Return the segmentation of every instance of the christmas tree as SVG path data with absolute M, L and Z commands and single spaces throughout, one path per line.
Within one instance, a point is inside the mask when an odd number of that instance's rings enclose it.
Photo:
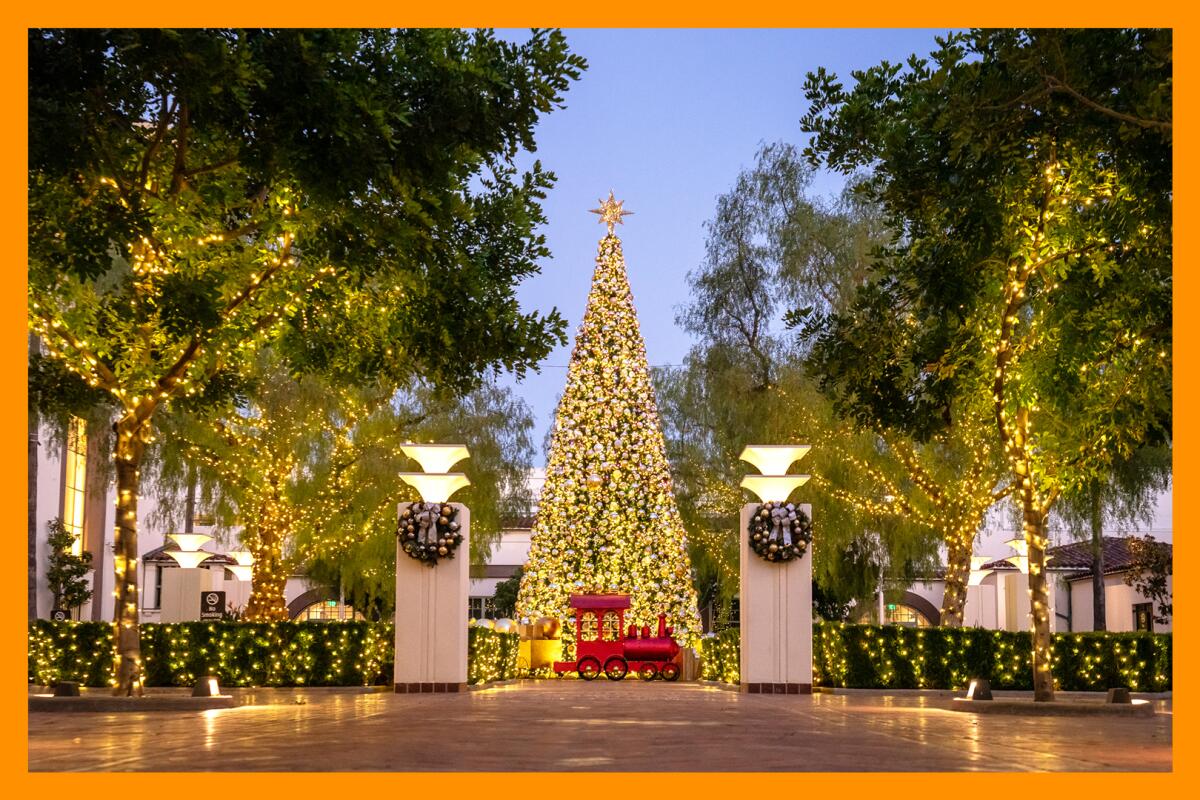
M 663 612 L 681 642 L 692 644 L 701 630 L 684 529 L 675 503 L 656 402 L 619 239 L 612 230 L 626 213 L 611 194 L 596 212 L 609 231 L 600 242 L 590 296 L 568 368 L 567 383 L 557 411 L 539 510 L 533 527 L 530 554 L 520 586 L 517 609 L 523 619 L 546 617 L 569 621 L 564 627 L 565 644 L 570 645 L 573 634 L 569 596 L 573 593 L 616 592 L 631 595 L 631 607 L 625 622 L 652 625 Z

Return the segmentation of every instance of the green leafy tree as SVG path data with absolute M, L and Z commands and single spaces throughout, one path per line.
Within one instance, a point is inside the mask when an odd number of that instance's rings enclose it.
M 1094 479 L 1065 491 L 1054 514 L 1066 524 L 1076 538 L 1090 540 L 1092 557 L 1093 630 L 1106 630 L 1104 528 L 1106 523 L 1120 527 L 1153 523 L 1158 496 L 1170 487 L 1172 473 L 1171 450 L 1167 447 L 1141 447 L 1128 457 L 1115 460 L 1106 481 Z
M 517 502 L 531 450 L 526 434 L 532 423 L 527 407 L 490 383 L 462 397 L 443 397 L 430 387 L 399 393 L 377 386 L 342 388 L 311 375 L 291 376 L 272 349 L 260 350 L 245 399 L 217 413 L 172 413 L 162 420 L 166 445 L 160 449 L 156 481 L 164 523 L 174 520 L 193 474 L 199 478 L 204 501 L 226 532 L 236 527 L 238 541 L 253 555 L 252 590 L 244 615 L 254 621 L 287 620 L 284 590 L 289 576 L 308 569 L 314 559 L 334 562 L 334 569 L 342 570 L 341 555 L 385 534 L 394 539 L 396 503 L 417 499 L 412 488 L 393 477 L 410 466 L 401 446 L 408 441 L 464 439 L 471 445 L 472 458 L 462 466 L 478 481 L 471 494 L 474 549 L 489 546 L 508 503 Z M 340 588 L 360 590 L 376 581 L 361 582 L 347 571 L 336 583 Z M 363 566 L 373 575 L 394 574 L 375 565 Z
M 527 506 L 529 498 L 525 480 L 534 458 L 532 410 L 508 389 L 487 382 L 461 398 L 443 398 L 423 389 L 400 393 L 388 413 L 394 415 L 392 446 L 404 441 L 451 441 L 465 443 L 471 456 L 455 467 L 471 479 L 471 485 L 456 493 L 453 500 L 466 504 L 471 510 L 470 552 L 455 556 L 484 564 L 500 535 L 504 519 Z M 341 588 L 346 600 L 370 617 L 389 617 L 394 611 L 397 503 L 419 500 L 415 490 L 394 478 L 397 472 L 413 470 L 416 465 L 397 448 L 378 448 L 374 458 L 363 462 L 349 486 L 374 482 L 390 491 L 377 503 L 344 502 L 337 513 L 298 529 L 294 547 L 306 575 L 313 582 Z
M 933 410 L 953 407 L 956 399 L 986 397 L 991 404 L 1029 550 L 1035 699 L 1053 698 L 1048 587 L 1045 571 L 1046 518 L 1062 493 L 1106 477 L 1113 463 L 1143 444 L 1169 438 L 1171 393 L 1171 31 L 1113 30 L 977 30 L 944 38 L 930 57 L 858 71 L 851 91 L 822 69 L 808 76 L 804 90 L 811 104 L 802 124 L 812 136 L 808 154 L 813 163 L 848 173 L 870 166 L 873 174 L 861 190 L 883 208 L 898 237 L 878 275 L 860 294 L 872 308 L 903 308 L 912 333 L 899 348 L 886 340 L 876 351 L 865 338 L 855 406 L 927 436 L 942 425 Z
M 115 533 L 117 694 L 140 692 L 136 569 L 139 472 L 160 409 L 177 398 L 214 394 L 225 374 L 235 375 L 261 342 L 279 336 L 297 368 L 317 368 L 352 381 L 364 374 L 422 375 L 459 389 L 471 388 L 483 370 L 502 367 L 521 372 L 563 339 L 562 319 L 521 312 L 512 288 L 548 252 L 536 228 L 544 220 L 538 203 L 553 179 L 537 164 L 522 174 L 513 165 L 518 150 L 533 150 L 535 122 L 562 102 L 562 93 L 585 66 L 557 32 L 536 32 L 524 45 L 501 42 L 488 30 L 104 30 L 31 30 L 29 34 L 29 318 L 48 355 L 118 402 L 116 433 L 117 528 Z
M 85 576 L 92 570 L 92 555 L 89 551 L 73 552 L 78 544 L 76 537 L 63 525 L 61 519 L 55 518 L 48 523 L 48 566 L 46 576 L 48 586 L 54 597 L 54 607 L 65 609 L 76 609 L 88 601 L 93 595 Z
M 1171 549 L 1169 545 L 1155 540 L 1153 536 L 1134 537 L 1130 540 L 1129 545 L 1133 562 L 1132 567 L 1122 580 L 1152 602 L 1154 621 L 1161 624 L 1169 624 L 1173 611 L 1172 593 L 1167 582 L 1173 571 Z
M 802 325 L 851 313 L 857 289 L 872 276 L 871 254 L 889 239 L 876 209 L 849 190 L 836 204 L 822 203 L 807 197 L 812 171 L 791 146 L 773 145 L 761 148 L 757 161 L 721 199 L 709 228 L 708 255 L 702 268 L 692 275 L 693 301 L 681 314 L 679 322 L 701 340 L 681 372 L 661 374 L 680 499 L 703 571 L 715 571 L 730 593 L 736 585 L 737 532 L 733 523 L 740 501 L 739 478 L 748 468 L 736 459 L 744 444 L 756 441 L 811 441 L 816 447 L 803 466 L 815 476 L 807 492 L 820 505 L 822 546 L 814 551 L 816 578 L 832 597 L 840 586 L 856 585 L 872 593 L 879 578 L 876 569 L 848 556 L 854 539 L 868 529 L 887 533 L 888 563 L 898 581 L 928 568 L 937 544 L 947 547 L 949 565 L 943 611 L 944 624 L 961 624 L 973 541 L 985 514 L 1002 493 L 1000 460 L 984 435 L 986 420 L 978 410 L 931 441 L 913 441 L 903 430 L 868 416 L 856 418 L 838 397 L 844 389 L 836 366 L 857 363 L 852 349 L 835 353 L 789 336 L 783 325 Z M 891 321 L 899 337 L 906 326 Z M 846 408 L 848 420 L 834 412 Z
M 515 616 L 517 599 L 521 578 L 524 572 L 523 566 L 519 566 L 512 576 L 497 584 L 493 594 L 493 602 L 496 614 L 501 618 Z

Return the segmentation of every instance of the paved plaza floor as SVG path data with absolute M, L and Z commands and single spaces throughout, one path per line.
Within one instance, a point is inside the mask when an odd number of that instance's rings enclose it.
M 1169 700 L 1155 703 L 1161 712 L 1152 718 L 993 716 L 949 711 L 950 696 L 873 692 L 811 695 L 747 695 L 699 684 L 528 681 L 455 695 L 401 695 L 353 690 L 250 690 L 242 700 L 268 704 L 213 711 L 108 714 L 94 713 L 31 713 L 29 717 L 29 768 L 34 771 L 744 771 L 1168 771 L 1172 764 L 1172 717 Z

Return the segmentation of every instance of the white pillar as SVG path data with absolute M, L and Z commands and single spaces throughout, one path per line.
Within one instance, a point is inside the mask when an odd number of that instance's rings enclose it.
M 740 517 L 740 573 L 739 594 L 740 616 L 740 676 L 742 692 L 808 694 L 812 690 L 812 544 L 801 559 L 782 562 L 768 562 L 751 550 L 747 529 L 751 515 L 761 504 L 752 503 L 743 506 Z M 811 505 L 804 504 L 796 506 L 811 518 Z
M 222 576 L 210 569 L 198 567 L 194 568 L 165 568 L 163 572 L 160 616 L 159 621 L 165 623 L 200 620 L 201 596 L 204 592 L 224 589 Z
M 469 576 L 469 509 L 462 504 L 448 503 L 458 511 L 456 518 L 463 538 L 452 559 L 441 559 L 432 567 L 407 555 L 401 548 L 397 536 L 396 567 L 395 659 L 394 684 L 395 692 L 455 692 L 465 690 L 467 682 L 467 615 Z

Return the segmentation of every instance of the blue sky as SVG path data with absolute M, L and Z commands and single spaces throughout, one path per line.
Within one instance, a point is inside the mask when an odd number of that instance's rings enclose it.
M 526 310 L 558 308 L 568 321 L 569 343 L 545 360 L 540 374 L 532 374 L 519 384 L 507 375 L 504 380 L 534 409 L 538 445 L 551 425 L 555 402 L 564 385 L 571 347 L 586 304 L 597 244 L 604 230 L 590 210 L 611 188 L 633 213 L 619 229 L 650 364 L 679 364 L 692 342 L 674 323 L 676 308 L 688 298 L 687 272 L 700 265 L 704 248 L 704 222 L 711 216 L 717 196 L 729 188 L 741 169 L 751 164 L 760 142 L 781 140 L 803 145 L 799 122 L 806 106 L 801 88 L 806 73 L 822 66 L 849 81 L 849 71 L 935 49 L 935 30 L 590 29 L 566 31 L 571 48 L 588 59 L 589 68 L 566 95 L 567 107 L 545 117 L 537 129 L 538 159 L 559 177 L 544 206 L 549 223 L 544 230 L 553 256 L 542 264 L 542 273 L 522 284 L 518 294 Z M 821 175 L 814 189 L 830 195 L 842 188 L 839 176 Z M 504 31 L 504 37 L 521 40 L 528 32 Z

